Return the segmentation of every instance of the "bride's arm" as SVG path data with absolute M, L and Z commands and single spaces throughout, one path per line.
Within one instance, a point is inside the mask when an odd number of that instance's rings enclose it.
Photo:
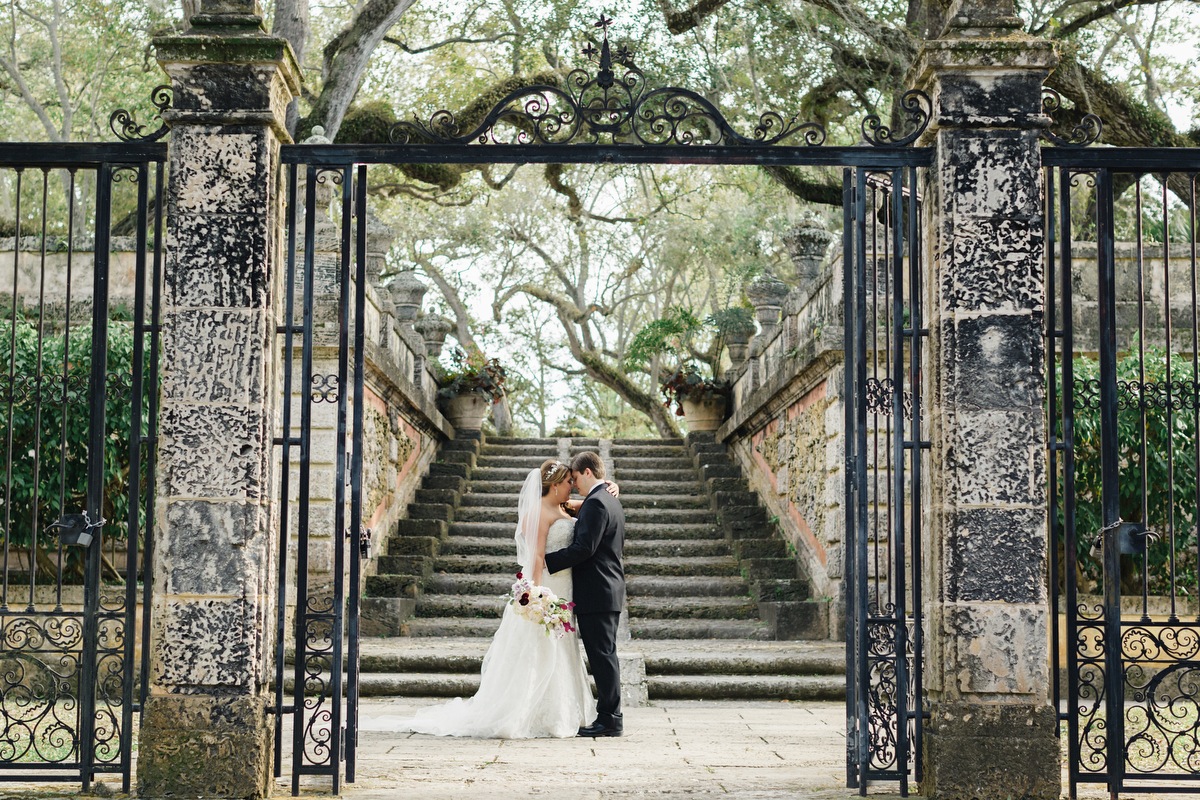
M 545 550 L 549 526 L 543 526 L 539 524 L 538 539 L 533 568 L 532 581 L 535 586 L 540 585 L 545 568 Z
M 579 508 L 582 507 L 583 499 L 570 499 L 563 504 L 565 510 L 573 516 L 577 516 Z M 619 497 L 620 493 L 620 488 L 614 481 L 605 480 L 605 490 L 615 497 Z

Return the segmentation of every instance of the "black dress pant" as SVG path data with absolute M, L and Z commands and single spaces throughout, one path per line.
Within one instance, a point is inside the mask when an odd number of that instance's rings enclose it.
M 621 713 L 620 696 L 620 670 L 616 647 L 619 612 L 577 613 L 580 637 L 583 643 L 597 691 L 597 717 L 600 722 L 610 723 L 615 715 L 618 719 Z

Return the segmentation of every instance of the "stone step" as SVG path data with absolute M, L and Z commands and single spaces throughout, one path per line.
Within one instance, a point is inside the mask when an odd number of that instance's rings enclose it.
M 669 557 L 629 556 L 624 559 L 626 576 L 740 576 L 738 564 L 732 557 L 727 556 Z M 515 573 L 517 569 L 515 552 L 507 556 L 471 555 L 444 555 L 437 558 L 433 566 L 433 572 L 460 573 Z
M 620 484 L 626 477 L 633 477 L 640 480 L 671 481 L 697 481 L 697 474 L 694 469 L 677 467 L 670 469 L 655 469 L 650 474 L 642 470 L 626 469 L 616 471 L 612 477 Z M 530 469 L 539 465 L 535 464 L 531 467 L 520 468 L 506 467 L 477 467 L 470 472 L 471 483 L 479 481 L 503 481 L 520 483 L 524 481 Z
M 626 541 L 661 539 L 693 539 L 697 540 L 714 539 L 724 540 L 724 535 L 715 525 L 709 524 L 641 523 L 626 521 Z M 511 543 L 514 537 L 514 524 L 509 522 L 453 522 L 449 528 L 450 537 L 470 537 L 503 539 Z
M 625 456 L 612 458 L 612 468 L 618 474 L 636 472 L 640 473 L 652 473 L 656 470 L 665 469 L 671 470 L 682 469 L 695 469 L 691 462 L 691 457 L 682 452 L 678 456 L 663 458 L 652 456 Z
M 723 640 L 710 640 L 698 646 L 695 640 L 662 640 L 645 644 L 637 649 L 643 653 L 647 675 L 668 676 L 707 674 L 734 675 L 825 676 L 843 677 L 845 670 L 844 645 L 832 642 L 774 642 Z M 416 643 L 409 637 L 382 637 L 364 640 L 359 669 L 365 673 L 426 672 L 439 674 L 478 673 L 490 639 L 483 637 L 453 638 L 425 644 Z
M 625 569 L 627 576 L 740 576 L 739 564 L 730 556 L 698 557 L 667 557 L 633 556 L 625 559 Z
M 845 699 L 846 685 L 844 676 L 798 676 L 691 675 L 687 676 L 647 676 L 648 698 L 661 700 L 672 699 L 763 699 L 801 701 L 824 700 L 836 701 Z
M 618 482 L 622 494 L 621 499 L 625 501 L 625 495 L 698 495 L 707 499 L 707 489 L 695 478 L 681 481 L 642 480 L 628 476 Z M 518 496 L 524 481 L 472 481 L 464 488 L 464 494 L 497 494 L 506 495 L 513 503 Z
M 631 623 L 665 619 L 696 620 L 757 620 L 757 603 L 748 597 L 726 596 L 675 596 L 669 597 L 647 596 L 630 596 L 627 601 Z
M 648 523 L 653 522 L 668 523 L 713 524 L 716 517 L 709 508 L 631 508 L 626 511 L 626 522 Z M 484 506 L 463 506 L 453 511 L 451 522 L 503 522 L 515 525 L 517 518 L 516 503 L 511 503 L 507 508 L 499 508 Z M 445 513 L 450 513 L 448 508 Z
M 746 597 L 701 596 L 697 597 L 630 597 L 627 604 L 631 622 L 656 619 L 725 620 L 754 620 L 758 605 Z M 423 596 L 416 609 L 416 615 L 423 618 L 452 617 L 498 618 L 503 613 L 507 592 L 502 598 L 492 594 L 473 595 L 451 594 L 428 594 Z
M 627 589 L 629 598 L 695 596 L 719 596 L 748 597 L 749 586 L 739 577 L 676 576 L 634 576 L 627 579 Z M 480 574 L 458 573 L 437 573 L 428 578 L 425 584 L 426 595 L 438 593 L 455 594 L 486 594 L 499 597 L 508 593 L 516 573 L 488 573 Z
M 722 539 L 681 540 L 669 539 L 633 539 L 627 538 L 624 551 L 626 556 L 636 555 L 659 556 L 722 556 L 730 554 L 729 545 Z M 514 545 L 512 538 L 454 536 L 439 545 L 439 555 L 488 555 L 498 557 L 513 557 Z M 417 554 L 433 555 L 426 549 Z
M 845 699 L 845 676 L 696 675 L 692 676 L 647 676 L 646 681 L 649 700 L 687 699 L 706 700 L 718 699 L 727 700 L 738 699 L 808 701 L 822 700 L 833 701 Z M 478 691 L 480 682 L 479 672 L 469 673 L 434 673 L 414 672 L 392 673 L 361 673 L 359 677 L 359 696 L 366 697 L 468 697 Z
M 556 449 L 558 440 L 554 438 L 514 437 L 493 437 L 486 440 L 485 447 L 499 447 L 532 445 L 543 446 Z
M 645 439 L 629 438 L 619 438 L 613 440 L 613 448 L 630 447 L 657 446 L 663 446 L 684 447 L 684 439 L 676 438 Z
M 762 641 L 771 641 L 774 632 L 763 622 L 747 620 L 666 619 L 650 619 L 646 620 L 631 620 L 630 627 L 634 640 L 685 639 L 740 639 Z M 405 625 L 407 635 L 415 637 L 492 636 L 500 624 L 500 614 L 489 618 L 475 617 L 463 617 L 419 618 L 411 620 Z
M 666 619 L 630 619 L 630 628 L 633 639 L 637 640 L 672 639 L 741 639 L 763 641 L 770 641 L 773 637 L 773 632 L 769 626 L 759 620 L 697 619 Z
M 620 501 L 628 517 L 637 509 L 704 509 L 710 516 L 708 497 L 698 493 L 693 495 L 681 494 L 635 494 L 622 491 Z M 509 510 L 515 507 L 517 498 L 514 494 L 500 493 L 467 492 L 459 498 L 460 508 L 488 508 L 500 510 Z
M 476 460 L 476 470 L 503 469 L 525 470 L 526 474 L 529 470 L 538 468 L 546 458 L 552 458 L 556 455 L 552 452 L 545 455 L 524 455 L 520 456 L 506 455 L 481 455 Z

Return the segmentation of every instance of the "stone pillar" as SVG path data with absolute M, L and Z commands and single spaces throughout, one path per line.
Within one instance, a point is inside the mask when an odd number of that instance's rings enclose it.
M 1047 535 L 1045 514 L 1043 312 L 1043 192 L 1039 145 L 1042 82 L 1056 62 L 1051 44 L 1021 35 L 1012 0 L 961 0 L 942 38 L 928 43 L 919 58 L 917 83 L 933 100 L 933 119 L 923 142 L 936 148 L 923 203 L 930 336 L 925 405 L 932 450 L 925 547 L 927 690 L 932 714 L 926 726 L 923 793 L 932 798 L 1058 798 L 1061 790 L 1056 710 L 1050 705 L 1049 626 L 1053 623 L 1045 586 Z
M 299 90 L 298 70 L 287 42 L 264 33 L 259 5 L 252 0 L 204 0 L 188 34 L 156 38 L 157 55 L 174 88 L 169 162 L 162 360 L 162 409 L 155 518 L 157 538 L 152 567 L 150 694 L 142 714 L 137 789 L 143 797 L 265 797 L 270 791 L 272 729 L 267 678 L 273 652 L 276 552 L 273 451 L 279 388 L 275 376 L 281 244 L 279 144 L 288 140 L 284 124 L 287 105 Z

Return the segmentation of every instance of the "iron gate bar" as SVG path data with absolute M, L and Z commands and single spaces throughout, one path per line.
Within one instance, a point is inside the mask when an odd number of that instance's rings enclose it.
M 517 145 L 495 144 L 479 145 L 363 144 L 295 144 L 280 146 L 281 163 L 307 165 L 313 167 L 341 167 L 347 164 L 402 164 L 406 163 L 473 164 L 503 163 L 508 164 L 677 164 L 862 167 L 885 168 L 896 166 L 925 167 L 932 165 L 933 148 L 910 147 L 893 149 L 857 146 L 807 146 L 651 145 Z
M 1124 766 L 1124 688 L 1121 671 L 1120 576 L 1120 554 L 1116 544 L 1117 530 L 1113 523 L 1119 520 L 1119 455 L 1115 446 L 1101 447 L 1101 466 L 1104 596 L 1105 608 L 1118 610 L 1118 614 L 1106 613 L 1104 624 L 1105 642 L 1105 697 L 1109 788 L 1114 795 L 1120 791 Z M 1113 224 L 1113 190 L 1109 170 L 1100 170 L 1097 175 L 1097 240 L 1099 252 L 1099 358 L 1101 403 L 1100 420 L 1102 441 L 1114 444 L 1117 440 L 1116 358 L 1115 235 Z
M 148 432 L 141 440 L 147 445 L 146 462 L 148 480 L 145 502 L 145 530 L 142 555 L 142 577 L 143 581 L 140 672 L 138 712 L 144 709 L 148 695 L 150 664 L 150 613 L 153 583 L 151 577 L 154 549 L 156 484 L 155 480 L 157 461 L 159 394 L 159 359 L 161 330 L 160 322 L 162 277 L 162 243 L 163 223 L 162 202 L 165 166 L 162 162 L 155 164 L 155 192 L 156 204 L 152 269 L 151 318 L 147 323 L 144 316 L 138 315 L 136 323 L 141 331 L 150 333 L 150 356 L 148 373 L 149 395 L 147 426 Z
M 1085 149 L 1054 147 L 1043 147 L 1041 151 L 1043 165 L 1047 167 L 1067 167 L 1075 169 L 1106 169 L 1123 173 L 1185 173 L 1200 169 L 1200 148 L 1152 148 L 1130 147 L 1106 147 L 1094 149 Z
M 851 180 L 851 170 L 843 169 L 843 264 L 843 352 L 844 432 L 854 431 L 857 418 L 857 404 L 849 401 L 856 396 L 856 373 L 847 362 L 848 355 L 854 351 L 855 338 L 850 321 L 855 319 L 856 297 L 851 256 L 854 252 L 851 226 L 845 218 L 854 201 L 855 187 Z M 848 682 L 846 697 L 847 731 L 850 736 L 847 749 L 847 786 L 852 788 L 859 785 L 859 760 L 857 754 L 861 745 L 856 733 L 859 716 L 857 708 L 858 695 L 852 682 Z M 857 530 L 857 506 L 854 485 L 848 476 L 855 474 L 856 444 L 845 441 L 843 467 L 845 474 L 843 501 L 846 517 L 846 533 Z M 845 546 L 844 597 L 848 606 L 849 598 L 857 598 L 857 548 Z M 850 613 L 847 609 L 844 634 L 847 666 L 856 664 L 857 644 L 855 625 L 850 624 Z
M 856 169 L 853 202 L 845 212 L 854 216 L 844 222 L 853 229 L 853 264 L 855 305 L 854 325 L 855 333 L 854 361 L 855 391 L 845 400 L 855 406 L 855 457 L 854 474 L 856 495 L 856 536 L 852 543 L 857 552 L 856 561 L 857 570 L 855 608 L 855 666 L 858 673 L 856 682 L 856 754 L 858 762 L 857 784 L 861 797 L 866 795 L 870 755 L 868 694 L 870 681 L 867 659 L 863 647 L 863 637 L 868 625 L 867 514 L 867 497 L 864 484 L 867 453 L 866 428 L 866 403 L 856 401 L 866 392 L 866 319 L 865 196 L 865 173 Z
M 362 487 L 365 387 L 365 348 L 367 233 L 367 166 L 359 165 L 357 171 L 355 200 L 356 242 L 354 336 L 354 395 L 351 474 L 351 517 L 349 529 L 335 528 L 341 548 L 346 549 L 349 538 L 350 591 L 348 596 L 347 643 L 348 651 L 347 694 L 344 754 L 346 765 L 346 782 L 355 782 L 359 688 L 359 611 L 361 583 L 361 557 L 360 532 L 363 527 L 362 512 Z M 350 291 L 347 283 L 343 292 Z M 340 703 L 340 694 L 335 696 Z
M 897 674 L 897 767 L 901 773 L 900 790 L 902 796 L 909 794 L 907 762 L 901 769 L 900 753 L 909 754 L 908 723 L 909 719 L 908 674 L 908 638 L 905 569 L 905 454 L 903 402 L 904 391 L 903 354 L 905 339 L 903 327 L 903 297 L 902 290 L 904 273 L 903 254 L 903 177 L 899 168 L 892 170 L 891 213 L 891 232 L 892 305 L 890 319 L 894 340 L 890 342 L 889 359 L 892 363 L 893 407 L 891 418 L 894 422 L 891 455 L 896 459 L 890 508 L 893 518 L 889 539 L 895 538 L 894 581 L 888 581 L 893 594 L 896 619 L 894 634 L 894 649 Z M 920 416 L 914 408 L 913 416 Z
M 277 327 L 276 334 L 284 334 L 283 363 L 283 385 L 286 402 L 281 403 L 281 436 L 278 443 L 282 446 L 279 496 L 285 500 L 290 500 L 290 473 L 291 451 L 294 441 L 292 434 L 292 396 L 294 349 L 294 334 L 303 332 L 304 328 L 295 326 L 295 281 L 294 270 L 296 251 L 296 221 L 299 165 L 292 164 L 287 167 L 287 198 L 286 219 L 288 268 L 285 272 L 285 307 L 283 324 Z M 274 778 L 282 777 L 283 731 L 287 597 L 289 526 L 290 502 L 280 502 L 278 547 L 275 664 L 275 701 L 273 710 L 276 720 L 274 735 Z
M 306 402 L 308 389 L 312 385 L 314 264 L 315 236 L 315 219 L 311 213 L 306 213 L 304 222 L 305 250 L 304 256 L 303 323 L 301 366 L 301 385 L 300 458 L 298 496 L 296 588 L 296 610 L 294 616 L 295 643 L 293 694 L 293 757 L 292 794 L 298 796 L 303 753 L 304 729 L 305 613 L 308 602 L 308 558 L 307 547 L 309 528 L 310 494 L 311 427 L 312 417 L 311 403 Z M 311 169 L 306 175 L 305 196 L 305 211 L 315 207 L 316 198 L 315 187 L 317 176 Z M 294 387 L 287 386 L 288 402 Z M 289 270 L 288 280 L 294 282 L 294 274 Z M 287 537 L 288 531 L 283 527 L 281 535 Z M 285 443 L 291 431 L 284 431 Z
M 92 354 L 89 384 L 90 410 L 86 510 L 90 520 L 102 520 L 103 498 L 106 387 L 109 248 L 111 231 L 112 167 L 108 164 L 101 164 L 98 171 L 95 243 L 93 261 L 92 330 Z M 81 714 L 80 737 L 83 792 L 89 791 L 94 771 L 94 716 L 96 681 L 95 671 L 98 642 L 99 581 L 102 528 L 87 549 L 84 588 L 84 633 L 80 683 L 80 698 Z
M 156 163 L 166 162 L 167 157 L 167 143 L 37 143 L 33 144 L 25 143 L 0 142 L 0 168 L 34 168 L 99 169 L 102 165 Z

